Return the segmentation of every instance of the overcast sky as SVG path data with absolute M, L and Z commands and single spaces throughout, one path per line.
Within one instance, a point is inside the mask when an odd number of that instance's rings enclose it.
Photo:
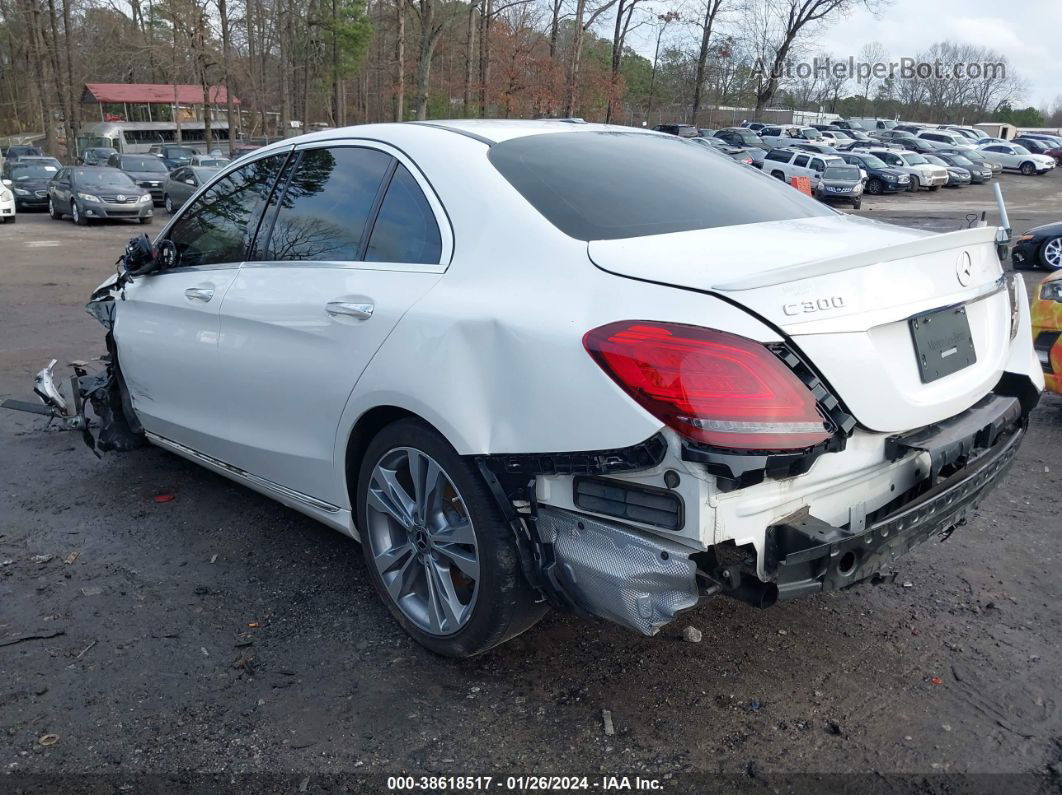
M 1026 104 L 1051 106 L 1056 98 L 1062 94 L 1062 56 L 1059 37 L 1062 30 L 1062 0 L 895 0 L 887 9 L 876 17 L 865 10 L 853 12 L 824 31 L 820 37 L 822 49 L 836 53 L 858 55 L 859 48 L 868 41 L 879 40 L 893 57 L 913 56 L 936 41 L 951 40 L 987 46 L 1006 55 L 1011 65 L 1029 85 L 1029 96 L 1025 97 Z
M 854 11 L 820 31 L 809 44 L 812 52 L 829 52 L 841 58 L 857 57 L 862 46 L 870 41 L 880 41 L 895 62 L 904 57 L 912 57 L 935 42 L 949 40 L 988 46 L 1006 55 L 1013 69 L 1027 82 L 1029 90 L 1022 104 L 1050 108 L 1062 93 L 1062 48 L 1062 0 L 894 0 L 877 17 L 864 9 Z M 656 34 L 646 25 L 632 36 L 631 46 L 651 60 Z M 692 31 L 674 31 L 692 45 Z M 654 4 L 661 12 L 672 4 L 659 0 Z M 665 41 L 672 38 L 670 29 Z

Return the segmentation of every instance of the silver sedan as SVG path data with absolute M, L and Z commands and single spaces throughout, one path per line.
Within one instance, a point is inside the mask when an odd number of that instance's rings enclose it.
M 172 170 L 163 185 L 163 201 L 166 212 L 172 214 L 179 208 L 214 174 L 218 171 L 219 167 L 199 166 L 183 166 Z

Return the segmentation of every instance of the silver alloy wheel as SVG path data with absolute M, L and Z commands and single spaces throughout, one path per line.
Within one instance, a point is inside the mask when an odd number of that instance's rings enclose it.
M 367 491 L 367 526 L 364 540 L 390 598 L 406 617 L 422 630 L 436 636 L 453 635 L 469 621 L 475 605 L 480 574 L 477 542 L 470 517 L 463 498 L 449 476 L 434 459 L 416 448 L 402 447 L 387 452 L 373 469 Z
M 74 223 L 78 223 L 80 219 L 80 215 L 77 203 L 75 201 L 71 203 L 71 217 Z
M 1047 242 L 1044 246 L 1043 251 L 1043 255 L 1044 259 L 1049 266 L 1054 269 L 1062 269 L 1062 237 L 1055 237 Z

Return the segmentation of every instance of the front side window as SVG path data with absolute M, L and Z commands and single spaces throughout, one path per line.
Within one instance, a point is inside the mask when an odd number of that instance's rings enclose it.
M 228 263 L 238 263 L 243 260 L 248 233 L 268 195 L 287 153 L 260 159 L 235 170 L 214 184 L 183 212 L 171 229 L 169 239 L 175 244 L 177 251 L 176 266 L 184 267 Z
M 373 227 L 365 257 L 366 261 L 381 262 L 438 264 L 441 254 L 441 237 L 432 209 L 420 188 L 407 169 L 398 164 L 386 193 Z
M 337 147 L 304 151 L 291 175 L 277 211 L 264 259 L 278 261 L 359 261 L 366 226 L 382 183 L 392 164 L 391 156 L 374 149 L 358 147 Z
M 820 172 L 824 170 L 825 166 L 824 162 L 817 158 L 811 159 L 811 168 L 816 171 Z

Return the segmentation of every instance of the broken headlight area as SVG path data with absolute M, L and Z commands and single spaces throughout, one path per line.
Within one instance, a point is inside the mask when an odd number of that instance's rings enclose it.
M 55 360 L 37 374 L 33 389 L 40 402 L 12 399 L 0 401 L 0 407 L 49 417 L 49 423 L 58 421 L 71 430 L 80 431 L 87 446 L 99 457 L 100 452 L 114 451 L 125 452 L 142 446 L 145 442 L 142 430 L 132 410 L 126 390 L 112 353 L 91 361 L 76 361 L 69 363 L 73 373 L 65 381 L 57 382 L 54 372 Z
M 70 362 L 72 373 L 67 379 L 57 379 L 54 369 L 57 361 L 53 360 L 35 376 L 33 391 L 39 402 L 8 398 L 0 403 L 0 407 L 48 417 L 50 423 L 59 422 L 71 430 L 80 431 L 87 446 L 99 457 L 100 452 L 114 451 L 125 452 L 145 445 L 143 430 L 135 415 L 118 361 L 116 346 L 112 335 L 116 295 L 133 274 L 127 264 L 137 267 L 130 254 L 143 250 L 144 243 L 134 239 L 119 262 L 123 266 L 117 275 L 95 291 L 85 309 L 107 329 L 105 340 L 108 353 L 94 360 Z

